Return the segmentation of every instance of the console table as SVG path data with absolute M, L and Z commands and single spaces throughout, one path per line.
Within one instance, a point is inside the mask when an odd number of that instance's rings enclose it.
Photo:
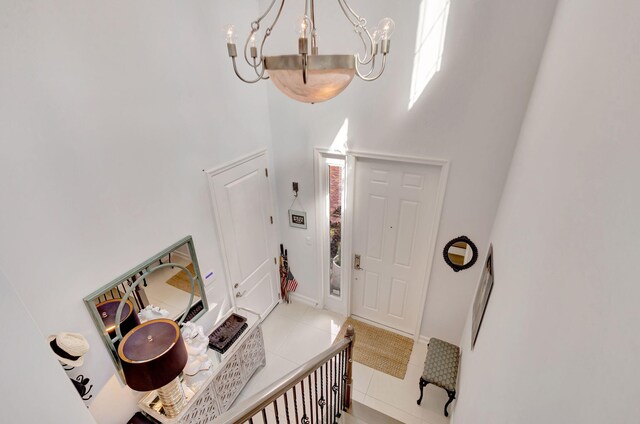
M 219 415 L 228 410 L 257 369 L 266 364 L 264 342 L 260 322 L 256 319 L 226 353 L 221 355 L 210 349 L 208 353 L 214 365 L 212 374 L 206 379 L 195 393 L 183 384 L 187 401 L 185 408 L 177 417 L 168 418 L 161 412 L 162 408 L 155 391 L 150 392 L 139 401 L 138 406 L 145 413 L 164 424 L 202 424 L 211 423 Z

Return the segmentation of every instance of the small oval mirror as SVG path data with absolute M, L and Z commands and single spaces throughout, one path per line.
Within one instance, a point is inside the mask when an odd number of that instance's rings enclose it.
M 467 236 L 461 236 L 448 242 L 445 246 L 443 253 L 444 261 L 456 272 L 470 268 L 477 261 L 478 252 L 474 243 Z

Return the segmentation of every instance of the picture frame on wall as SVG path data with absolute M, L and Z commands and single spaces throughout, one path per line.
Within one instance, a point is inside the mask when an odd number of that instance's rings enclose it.
M 477 340 L 478 335 L 493 287 L 494 280 L 493 248 L 492 243 L 489 248 L 474 301 L 473 305 L 472 322 L 471 347 L 473 349 Z
M 305 229 L 307 228 L 307 216 L 306 212 L 289 209 L 289 224 L 291 227 Z

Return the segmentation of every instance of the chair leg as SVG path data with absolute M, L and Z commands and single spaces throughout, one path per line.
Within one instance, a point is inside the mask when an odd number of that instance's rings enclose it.
M 420 392 L 420 396 L 418 400 L 417 399 L 417 404 L 420 405 L 423 398 L 423 390 L 425 386 L 429 383 L 421 377 L 419 382 Z
M 454 391 L 452 392 L 447 392 L 449 396 L 449 399 L 444 408 L 444 413 L 445 417 L 447 417 L 449 416 L 448 411 L 448 407 L 450 404 L 455 398 L 456 392 Z

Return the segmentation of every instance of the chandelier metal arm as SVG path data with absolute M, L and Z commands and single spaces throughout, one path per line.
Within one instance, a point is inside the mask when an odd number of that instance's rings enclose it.
M 247 64 L 257 70 L 257 67 L 261 64 L 262 60 L 262 58 L 261 57 L 259 61 L 256 61 L 257 57 L 257 49 L 254 53 L 253 48 L 253 47 L 249 49 L 251 52 L 251 56 L 252 60 L 250 62 L 249 57 L 247 54 L 248 47 L 252 37 L 255 32 L 256 31 L 252 30 L 249 35 L 244 45 L 243 53 L 245 61 Z
M 258 49 L 255 45 L 249 46 L 260 28 L 260 24 L 270 13 L 278 0 L 272 0 L 266 11 L 257 19 L 251 23 L 251 30 L 244 44 L 243 53 L 245 61 L 254 71 L 258 78 L 254 80 L 250 80 L 243 77 L 240 74 L 236 60 L 237 53 L 234 43 L 233 47 L 229 47 L 229 55 L 232 59 L 234 71 L 238 78 L 247 83 L 254 83 L 264 79 L 270 79 L 265 74 L 265 65 L 263 51 L 266 41 L 280 17 L 284 8 L 285 0 L 281 0 L 277 13 L 272 23 L 266 30 L 260 44 L 260 49 L 258 55 Z
M 312 23 L 312 30 L 314 31 L 316 30 L 315 19 L 315 4 L 314 0 L 310 0 L 310 19 Z
M 247 52 L 249 44 L 253 36 L 257 33 L 260 28 L 260 24 L 269 14 L 275 5 L 277 0 L 272 0 L 265 12 L 257 19 L 251 23 L 251 30 L 245 42 L 243 52 L 244 50 L 244 57 L 247 64 L 255 69 L 261 65 L 263 61 L 263 57 L 261 53 L 258 61 L 255 60 L 257 56 L 257 51 L 251 51 L 253 60 L 250 62 Z M 268 35 L 266 32 L 260 47 L 264 46 L 264 41 Z M 282 10 L 283 4 L 281 4 L 278 17 Z M 271 29 L 275 24 L 275 20 L 270 27 Z
M 369 64 L 375 57 L 377 48 L 375 41 L 370 33 L 367 28 L 363 28 L 364 31 L 357 32 L 362 41 L 365 48 L 365 54 L 363 58 L 360 57 L 360 53 L 357 53 L 356 56 L 358 62 L 363 65 Z M 363 32 L 367 35 L 369 41 L 368 45 L 363 35 Z
M 366 25 L 366 20 L 356 13 L 352 7 L 348 4 L 346 0 L 338 0 L 339 3 L 341 3 L 341 6 L 345 14 L 349 19 L 348 15 L 349 11 L 353 17 L 358 21 L 356 22 L 360 22 L 364 21 Z M 352 21 L 352 23 L 356 24 L 357 23 Z
M 345 16 L 354 27 L 354 31 L 360 38 L 363 44 L 365 52 L 364 57 L 361 57 L 360 53 L 356 54 L 357 61 L 361 64 L 365 65 L 370 63 L 375 53 L 376 46 L 373 38 L 366 26 L 367 24 L 367 20 L 356 13 L 352 7 L 347 2 L 347 0 L 337 0 Z M 363 33 L 366 34 L 367 39 L 366 41 Z
M 364 75 L 364 77 L 369 77 L 374 71 L 375 70 L 376 58 L 377 57 L 373 56 L 370 63 L 371 63 L 370 66 L 369 72 L 365 73 L 367 74 L 358 75 L 361 79 Z
M 233 68 L 236 75 L 243 82 L 252 84 L 262 80 L 264 75 L 265 70 L 264 67 L 262 69 L 255 80 L 249 80 L 241 76 L 241 74 L 240 74 L 237 66 L 236 57 L 232 57 Z M 257 73 L 257 68 L 256 71 Z
M 265 12 L 254 22 L 257 22 L 259 24 L 271 11 L 277 0 L 272 0 L 272 1 Z
M 366 74 L 361 74 L 357 61 L 356 64 L 356 75 L 363 80 L 368 82 L 377 80 L 384 72 L 386 65 L 386 61 L 387 57 L 384 53 L 382 60 L 381 68 L 380 69 L 377 75 L 376 75 L 372 77 L 368 76 L 373 72 L 373 67 L 370 72 Z
M 266 29 L 265 34 L 262 40 L 260 47 L 260 58 L 263 63 L 263 67 L 264 66 L 263 57 L 264 59 L 263 51 L 267 38 L 270 36 L 273 29 L 281 16 L 285 3 L 286 0 L 281 0 L 280 6 L 276 15 L 273 21 L 270 26 Z

